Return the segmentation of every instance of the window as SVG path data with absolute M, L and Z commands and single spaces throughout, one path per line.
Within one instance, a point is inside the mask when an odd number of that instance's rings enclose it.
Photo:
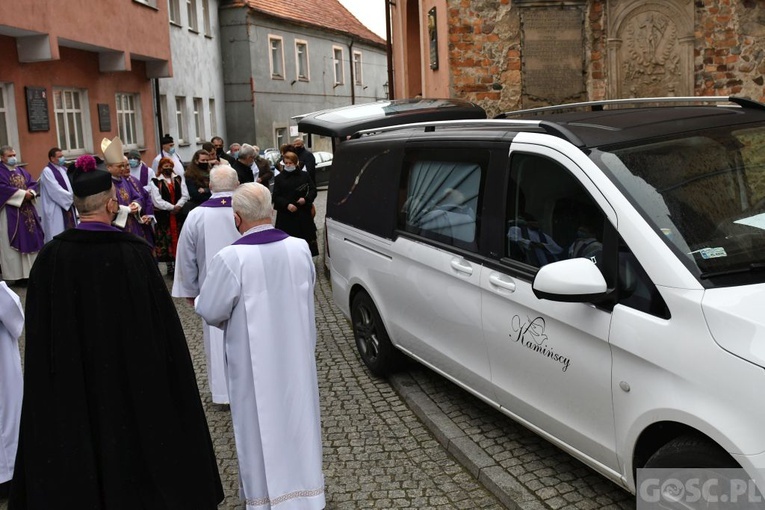
M 193 98 L 193 112 L 195 128 L 195 139 L 197 143 L 201 143 L 204 137 L 203 128 L 203 104 L 201 98 Z
M 132 94 L 117 93 L 115 98 L 118 128 L 119 135 L 125 146 L 129 148 L 137 148 L 142 142 L 139 107 L 140 109 L 140 96 Z
M 178 133 L 177 140 L 178 145 L 185 143 L 187 143 L 187 135 L 185 115 L 186 101 L 185 97 L 176 97 L 175 106 L 175 113 Z
M 161 135 L 169 133 L 169 121 L 168 104 L 168 100 L 166 95 L 162 94 L 160 97 L 160 104 L 161 126 Z
M 362 53 L 354 50 L 353 55 L 353 60 L 354 80 L 355 84 L 359 86 L 363 84 L 362 75 Z
M 211 20 L 209 0 L 202 0 L 202 5 L 204 32 L 206 36 L 212 37 Z
M 196 0 L 186 0 L 187 5 L 188 25 L 190 31 L 198 32 L 198 25 L 196 5 Z
M 295 41 L 296 65 L 296 71 L 297 79 L 303 81 L 309 81 L 309 66 L 307 42 L 303 41 Z
M 155 0 L 133 0 L 137 3 L 138 3 L 150 6 L 154 8 L 158 7 L 157 6 L 157 1 Z
M 333 58 L 334 80 L 334 85 L 341 85 L 344 83 L 343 68 L 343 48 L 337 47 L 333 47 Z
M 169 21 L 174 24 L 179 25 L 181 24 L 180 15 L 180 11 L 179 0 L 168 0 L 168 7 Z
M 510 184 L 508 199 L 506 257 L 538 268 L 548 263 L 569 258 L 584 257 L 598 264 L 601 260 L 605 215 L 575 177 L 565 168 L 554 161 L 540 156 L 524 154 L 517 154 L 512 157 Z
M 281 37 L 273 36 L 269 36 L 270 59 L 271 73 L 272 79 L 284 79 L 284 65 L 283 42 Z
M 87 118 L 86 114 L 84 93 L 76 89 L 54 89 L 54 107 L 58 145 L 67 156 L 86 152 L 84 127 L 83 122 Z
M 11 145 L 9 131 L 9 119 L 10 117 L 7 105 L 10 101 L 6 99 L 6 88 L 4 84 L 0 84 L 0 146 L 7 145 Z
M 274 135 L 275 147 L 280 147 L 287 142 L 287 127 L 277 127 L 274 131 Z
M 399 228 L 405 231 L 462 248 L 474 250 L 477 246 L 477 233 L 480 219 L 478 214 L 480 210 L 479 198 L 483 174 L 488 163 L 488 152 L 466 156 L 460 150 L 445 149 L 437 151 L 423 151 L 409 155 L 402 181 L 403 191 L 403 202 L 399 204 Z
M 209 122 L 211 134 L 216 135 L 218 132 L 216 115 L 215 104 L 215 99 L 209 99 Z

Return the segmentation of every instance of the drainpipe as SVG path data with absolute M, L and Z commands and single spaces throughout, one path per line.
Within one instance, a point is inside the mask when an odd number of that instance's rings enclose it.
M 388 99 L 392 100 L 395 98 L 394 75 L 392 47 L 392 30 L 391 7 L 396 5 L 394 0 L 384 0 L 386 5 L 385 7 L 386 25 L 386 46 L 388 73 Z
M 351 97 L 351 105 L 355 104 L 355 82 L 354 67 L 355 60 L 354 62 L 353 47 L 354 40 L 352 37 L 349 44 L 350 66 L 350 75 Z
M 155 129 L 157 137 L 157 148 L 161 150 L 161 137 L 165 134 L 161 132 L 162 130 L 162 115 L 159 84 L 159 79 L 157 78 L 152 79 L 154 87 L 153 88 L 155 107 L 155 112 L 156 122 Z

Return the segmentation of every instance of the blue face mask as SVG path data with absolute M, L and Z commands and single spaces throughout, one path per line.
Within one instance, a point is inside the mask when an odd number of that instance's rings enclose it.
M 9 157 L 7 163 L 11 166 L 15 166 L 18 162 L 17 158 L 15 157 Z
M 167 151 L 170 155 L 174 155 L 176 151 L 175 147 L 172 147 Z
M 58 158 L 58 162 L 60 166 L 64 166 L 66 163 L 66 158 L 63 156 Z
M 238 159 L 239 155 L 239 151 L 234 151 L 236 152 L 232 152 L 232 154 L 231 154 L 234 159 Z
M 293 165 L 285 165 L 284 167 L 284 171 L 289 172 L 291 172 L 295 170 L 297 166 Z
M 135 159 L 129 159 L 128 161 L 131 168 L 135 168 L 138 166 L 139 162 L 139 160 Z

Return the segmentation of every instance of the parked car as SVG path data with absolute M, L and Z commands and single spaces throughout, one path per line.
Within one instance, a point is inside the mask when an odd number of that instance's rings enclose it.
M 496 119 L 433 120 L 409 101 L 398 115 L 394 103 L 377 105 L 390 114 L 365 117 L 341 110 L 322 112 L 325 121 L 304 117 L 300 131 L 316 128 L 338 140 L 328 192 L 326 230 L 334 302 L 351 321 L 360 357 L 373 374 L 385 375 L 398 367 L 402 353 L 433 369 L 631 491 L 636 492 L 636 473 L 639 468 L 742 467 L 761 489 L 765 480 L 765 314 L 765 105 L 740 98 L 653 98 L 586 103 L 504 114 Z
M 332 152 L 318 151 L 313 153 L 316 159 L 316 186 L 326 186 L 329 181 L 330 172 L 332 167 L 333 156 Z

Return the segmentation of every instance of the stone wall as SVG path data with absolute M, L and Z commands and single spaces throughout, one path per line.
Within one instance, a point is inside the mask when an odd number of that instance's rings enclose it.
M 664 95 L 739 95 L 765 102 L 765 2 L 758 0 L 566 0 L 448 0 L 448 33 L 451 95 L 477 102 L 491 114 L 546 104 L 571 101 Z M 572 9 L 581 11 L 583 97 L 556 97 L 556 83 L 550 83 L 550 97 L 529 94 L 526 73 L 532 69 L 529 55 L 524 53 L 524 38 L 529 36 L 528 12 L 534 9 Z

